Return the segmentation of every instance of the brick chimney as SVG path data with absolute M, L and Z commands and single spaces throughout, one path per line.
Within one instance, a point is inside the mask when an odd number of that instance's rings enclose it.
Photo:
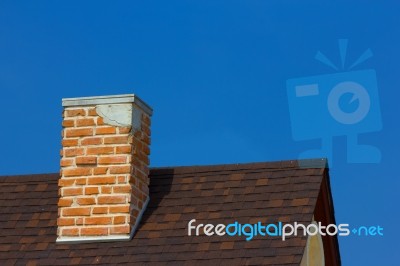
M 57 242 L 62 243 L 128 240 L 132 237 L 149 200 L 149 172 L 150 118 L 152 114 L 152 109 L 134 94 L 94 97 L 70 98 L 62 100 L 63 109 L 61 163 L 61 169 L 59 183 L 58 219 Z

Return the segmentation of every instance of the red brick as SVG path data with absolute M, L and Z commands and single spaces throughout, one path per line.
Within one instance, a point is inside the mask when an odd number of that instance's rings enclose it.
M 114 216 L 113 223 L 114 224 L 124 224 L 126 221 L 126 216 Z
M 95 214 L 107 214 L 108 212 L 108 207 L 93 207 L 93 209 L 92 213 Z
M 143 147 L 148 146 L 150 145 L 148 145 L 140 139 L 138 138 L 134 138 L 132 142 L 133 144 L 134 149 L 139 151 L 143 151 Z
M 110 186 L 102 186 L 101 189 L 101 193 L 104 194 L 111 194 L 112 190 L 112 187 Z
M 147 126 L 142 124 L 142 130 L 145 135 L 150 136 L 151 135 L 151 131 L 149 127 Z
M 136 219 L 135 217 L 137 217 L 139 213 L 138 210 L 133 209 L 131 212 L 130 218 L 132 219 L 132 217 L 134 222 Z
M 115 127 L 107 126 L 105 127 L 100 127 L 96 128 L 96 133 L 94 134 L 98 135 L 116 134 L 114 133 L 116 133 L 116 129 Z
M 67 159 L 63 158 L 62 160 L 61 158 L 60 165 L 62 167 L 73 166 L 74 164 L 74 160 L 72 159 Z
M 134 176 L 136 179 L 144 181 L 147 185 L 148 184 L 149 178 L 148 179 L 148 174 L 143 173 L 141 170 L 135 169 Z
M 94 126 L 95 124 L 95 122 L 93 118 L 82 118 L 84 119 L 80 119 L 76 120 L 76 125 L 77 127 Z
M 58 202 L 58 206 L 61 207 L 69 207 L 71 206 L 73 202 L 72 198 L 67 198 L 69 199 L 64 198 L 60 198 Z
M 132 146 L 130 145 L 125 145 L 123 146 L 117 146 L 116 149 L 116 153 L 119 154 L 130 154 L 132 150 Z
M 85 196 L 86 195 L 98 194 L 99 192 L 99 188 L 97 187 L 86 187 L 84 191 L 85 192 Z
M 83 193 L 83 188 L 81 187 L 74 188 L 66 187 L 67 188 L 62 188 L 62 193 L 63 197 L 67 196 L 71 196 L 82 195 Z
M 85 139 L 81 140 L 81 144 L 86 146 L 93 145 L 98 145 L 102 144 L 102 138 L 100 137 L 89 137 L 87 138 L 83 138 Z
M 128 136 L 117 136 L 115 137 L 105 137 L 104 139 L 104 143 L 107 144 L 124 144 L 129 143 L 128 140 Z
M 62 173 L 65 177 L 74 176 L 86 176 L 91 174 L 91 168 L 87 168 L 77 167 L 78 168 L 64 169 L 63 168 Z
M 58 186 L 63 187 L 70 186 L 74 185 L 75 181 L 75 179 L 71 178 L 65 179 L 67 178 L 62 178 L 58 180 Z
M 76 137 L 89 136 L 93 135 L 93 129 L 91 128 L 76 128 L 72 129 L 66 129 L 66 137 Z
M 109 208 L 109 212 L 112 213 L 129 213 L 129 205 L 121 205 L 119 206 L 110 206 Z
M 87 178 L 77 178 L 75 181 L 75 185 L 86 185 L 87 181 Z
M 118 127 L 118 133 L 121 134 L 125 134 L 130 133 L 131 129 L 131 127 Z
M 104 225 L 111 224 L 112 222 L 112 217 L 87 217 L 89 218 L 85 218 L 84 224 L 87 225 Z
M 110 174 L 129 174 L 131 171 L 131 167 L 129 166 L 111 166 L 110 169 Z
M 83 225 L 83 218 L 81 217 L 77 218 L 76 219 L 76 225 Z
M 127 156 L 109 156 L 105 157 L 102 157 L 98 158 L 98 163 L 101 164 L 123 164 L 127 163 Z
M 88 115 L 91 116 L 97 116 L 98 115 L 96 111 L 96 108 L 90 108 L 88 111 Z
M 100 166 L 96 167 L 93 170 L 93 174 L 96 175 L 103 175 L 107 173 L 108 169 L 108 167 L 98 167 Z
M 150 155 L 150 149 L 148 145 L 143 145 L 142 149 L 141 149 L 144 154 L 149 155 Z
M 65 216 L 89 216 L 90 214 L 90 207 L 74 207 L 72 208 L 68 208 L 62 209 L 62 215 Z
M 107 184 L 115 184 L 116 178 L 113 176 L 106 176 L 104 177 L 92 177 L 88 178 L 88 185 L 92 185 Z
M 144 144 L 140 141 L 136 139 L 133 139 L 133 142 L 132 142 L 135 148 L 134 150 L 142 150 L 142 147 L 146 145 Z
M 140 139 L 141 138 L 143 134 L 142 135 L 143 132 L 139 130 L 136 130 L 134 133 L 134 137 Z
M 137 152 L 136 155 L 137 159 L 138 159 L 143 162 L 147 165 L 149 165 L 149 160 L 147 155 L 140 151 L 141 152 Z
M 132 189 L 132 195 L 136 197 L 136 198 L 140 198 L 141 193 L 138 188 L 134 187 Z
M 81 235 L 88 236 L 92 236 L 107 235 L 108 233 L 108 228 L 106 227 L 95 227 L 91 228 L 82 228 L 81 231 Z
M 129 234 L 130 232 L 130 225 L 124 225 L 122 226 L 115 226 L 110 228 L 110 234 Z
M 151 140 L 149 136 L 145 135 L 144 135 L 142 139 L 142 140 L 145 144 L 150 145 L 151 144 Z
M 62 142 L 62 146 L 65 147 L 69 147 L 78 146 L 78 139 L 63 139 Z
M 81 205 L 91 205 L 95 204 L 95 198 L 93 197 L 81 197 L 83 198 L 78 198 L 76 199 L 78 204 Z
M 68 117 L 81 116 L 85 116 L 86 114 L 85 110 L 83 109 L 71 109 L 73 110 L 69 109 L 71 110 L 65 110 L 65 116 Z
M 112 195 L 108 196 L 98 196 L 98 204 L 119 204 L 126 203 L 126 196 Z
M 114 186 L 113 189 L 113 193 L 130 193 L 131 191 L 131 186 L 129 185 L 122 185 L 118 186 Z
M 76 160 L 76 164 L 79 165 L 90 165 L 97 164 L 97 157 L 95 156 L 83 156 L 81 157 L 77 157 Z
M 150 117 L 144 114 L 143 113 L 142 118 L 143 123 L 147 125 L 148 126 L 152 125 L 151 124 L 151 122 Z
M 104 120 L 102 117 L 97 117 L 97 125 L 102 126 L 100 125 L 105 125 Z
M 126 180 L 126 176 L 118 176 L 117 181 L 118 179 L 118 184 L 123 184 L 127 182 Z
M 84 154 L 84 149 L 82 148 L 67 148 L 65 149 L 64 150 L 64 155 L 67 157 L 72 157 L 82 155 Z
M 68 226 L 75 225 L 75 219 L 73 218 L 58 218 L 57 221 L 57 225 L 60 226 Z
M 78 228 L 66 228 L 62 229 L 62 235 L 65 236 L 76 236 L 80 233 L 79 232 Z
M 62 126 L 65 127 L 74 127 L 75 125 L 74 120 L 70 119 L 72 120 L 68 120 L 66 119 L 62 121 Z
M 136 156 L 133 156 L 132 164 L 137 167 L 137 169 L 143 170 L 141 169 L 144 167 L 141 161 L 136 158 Z
M 114 152 L 114 147 L 88 147 L 87 150 L 87 155 L 92 155 L 109 154 L 113 154 Z

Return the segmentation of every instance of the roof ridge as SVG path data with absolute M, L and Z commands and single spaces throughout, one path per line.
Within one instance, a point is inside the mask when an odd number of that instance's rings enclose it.
M 28 184 L 30 182 L 46 181 L 57 181 L 59 178 L 59 173 L 46 173 L 44 174 L 38 174 L 18 175 L 14 175 L 0 176 L 0 183 L 21 183 L 23 180 L 24 184 Z
M 168 171 L 174 171 L 174 174 L 197 173 L 228 171 L 250 170 L 275 169 L 286 169 L 291 168 L 295 169 L 304 168 L 304 169 L 311 168 L 328 168 L 327 159 L 323 158 L 319 158 L 315 159 L 288 160 L 274 161 L 269 161 L 249 163 L 238 163 L 226 164 L 204 165 L 181 166 L 161 167 L 154 167 L 150 168 L 152 174 L 164 174 Z

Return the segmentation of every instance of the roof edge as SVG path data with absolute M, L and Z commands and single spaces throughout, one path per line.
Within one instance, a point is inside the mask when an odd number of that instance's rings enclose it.
M 155 167 L 150 168 L 153 174 L 157 174 L 159 172 L 164 172 L 170 170 L 174 170 L 174 172 L 182 174 L 187 173 L 199 173 L 203 172 L 226 171 L 246 170 L 255 169 L 283 169 L 294 168 L 292 169 L 306 168 L 304 169 L 311 168 L 324 169 L 328 168 L 328 163 L 326 158 L 316 158 L 314 159 L 288 160 L 276 161 L 261 162 L 249 163 L 217 164 L 213 165 L 203 165 L 181 166 Z

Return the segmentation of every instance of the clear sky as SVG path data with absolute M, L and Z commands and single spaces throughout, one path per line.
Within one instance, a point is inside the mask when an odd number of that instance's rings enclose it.
M 278 1 L 0 1 L 0 109 L 1 113 L 0 136 L 0 175 L 58 172 L 59 164 L 62 98 L 129 93 L 136 93 L 154 108 L 151 166 L 197 165 L 298 159 L 300 152 L 320 146 L 320 140 L 295 141 L 296 132 L 327 137 L 334 135 L 331 180 L 337 222 L 355 225 L 379 225 L 384 227 L 384 237 L 343 237 L 339 239 L 343 265 L 395 265 L 398 260 L 400 222 L 398 157 L 400 128 L 399 123 L 400 4 L 396 1 Z M 327 94 L 304 107 L 293 106 L 287 91 L 287 79 L 304 78 L 330 90 L 336 82 L 352 80 L 361 83 L 370 94 L 370 115 L 375 115 L 375 119 L 369 120 L 360 127 L 344 126 L 337 131 L 327 112 Z M 346 153 L 346 136 L 359 133 L 359 142 L 375 146 L 381 152 L 381 159 L 371 163 L 351 163 Z M 356 112 L 366 98 L 357 98 L 353 101 L 344 94 L 337 105 L 346 113 Z M 376 77 L 364 71 L 357 76 L 347 68 L 369 48 L 373 56 L 354 67 L 351 71 L 375 70 Z M 348 39 L 345 68 L 341 70 L 341 57 L 337 39 Z M 336 70 L 314 59 L 318 50 L 338 66 Z M 370 156 L 368 152 L 356 151 L 356 156 Z M 364 78 L 376 80 L 376 85 L 370 82 L 362 83 Z M 314 103 L 317 109 L 308 114 Z M 345 77 L 334 75 L 346 71 Z M 304 120 L 297 121 L 296 113 Z

